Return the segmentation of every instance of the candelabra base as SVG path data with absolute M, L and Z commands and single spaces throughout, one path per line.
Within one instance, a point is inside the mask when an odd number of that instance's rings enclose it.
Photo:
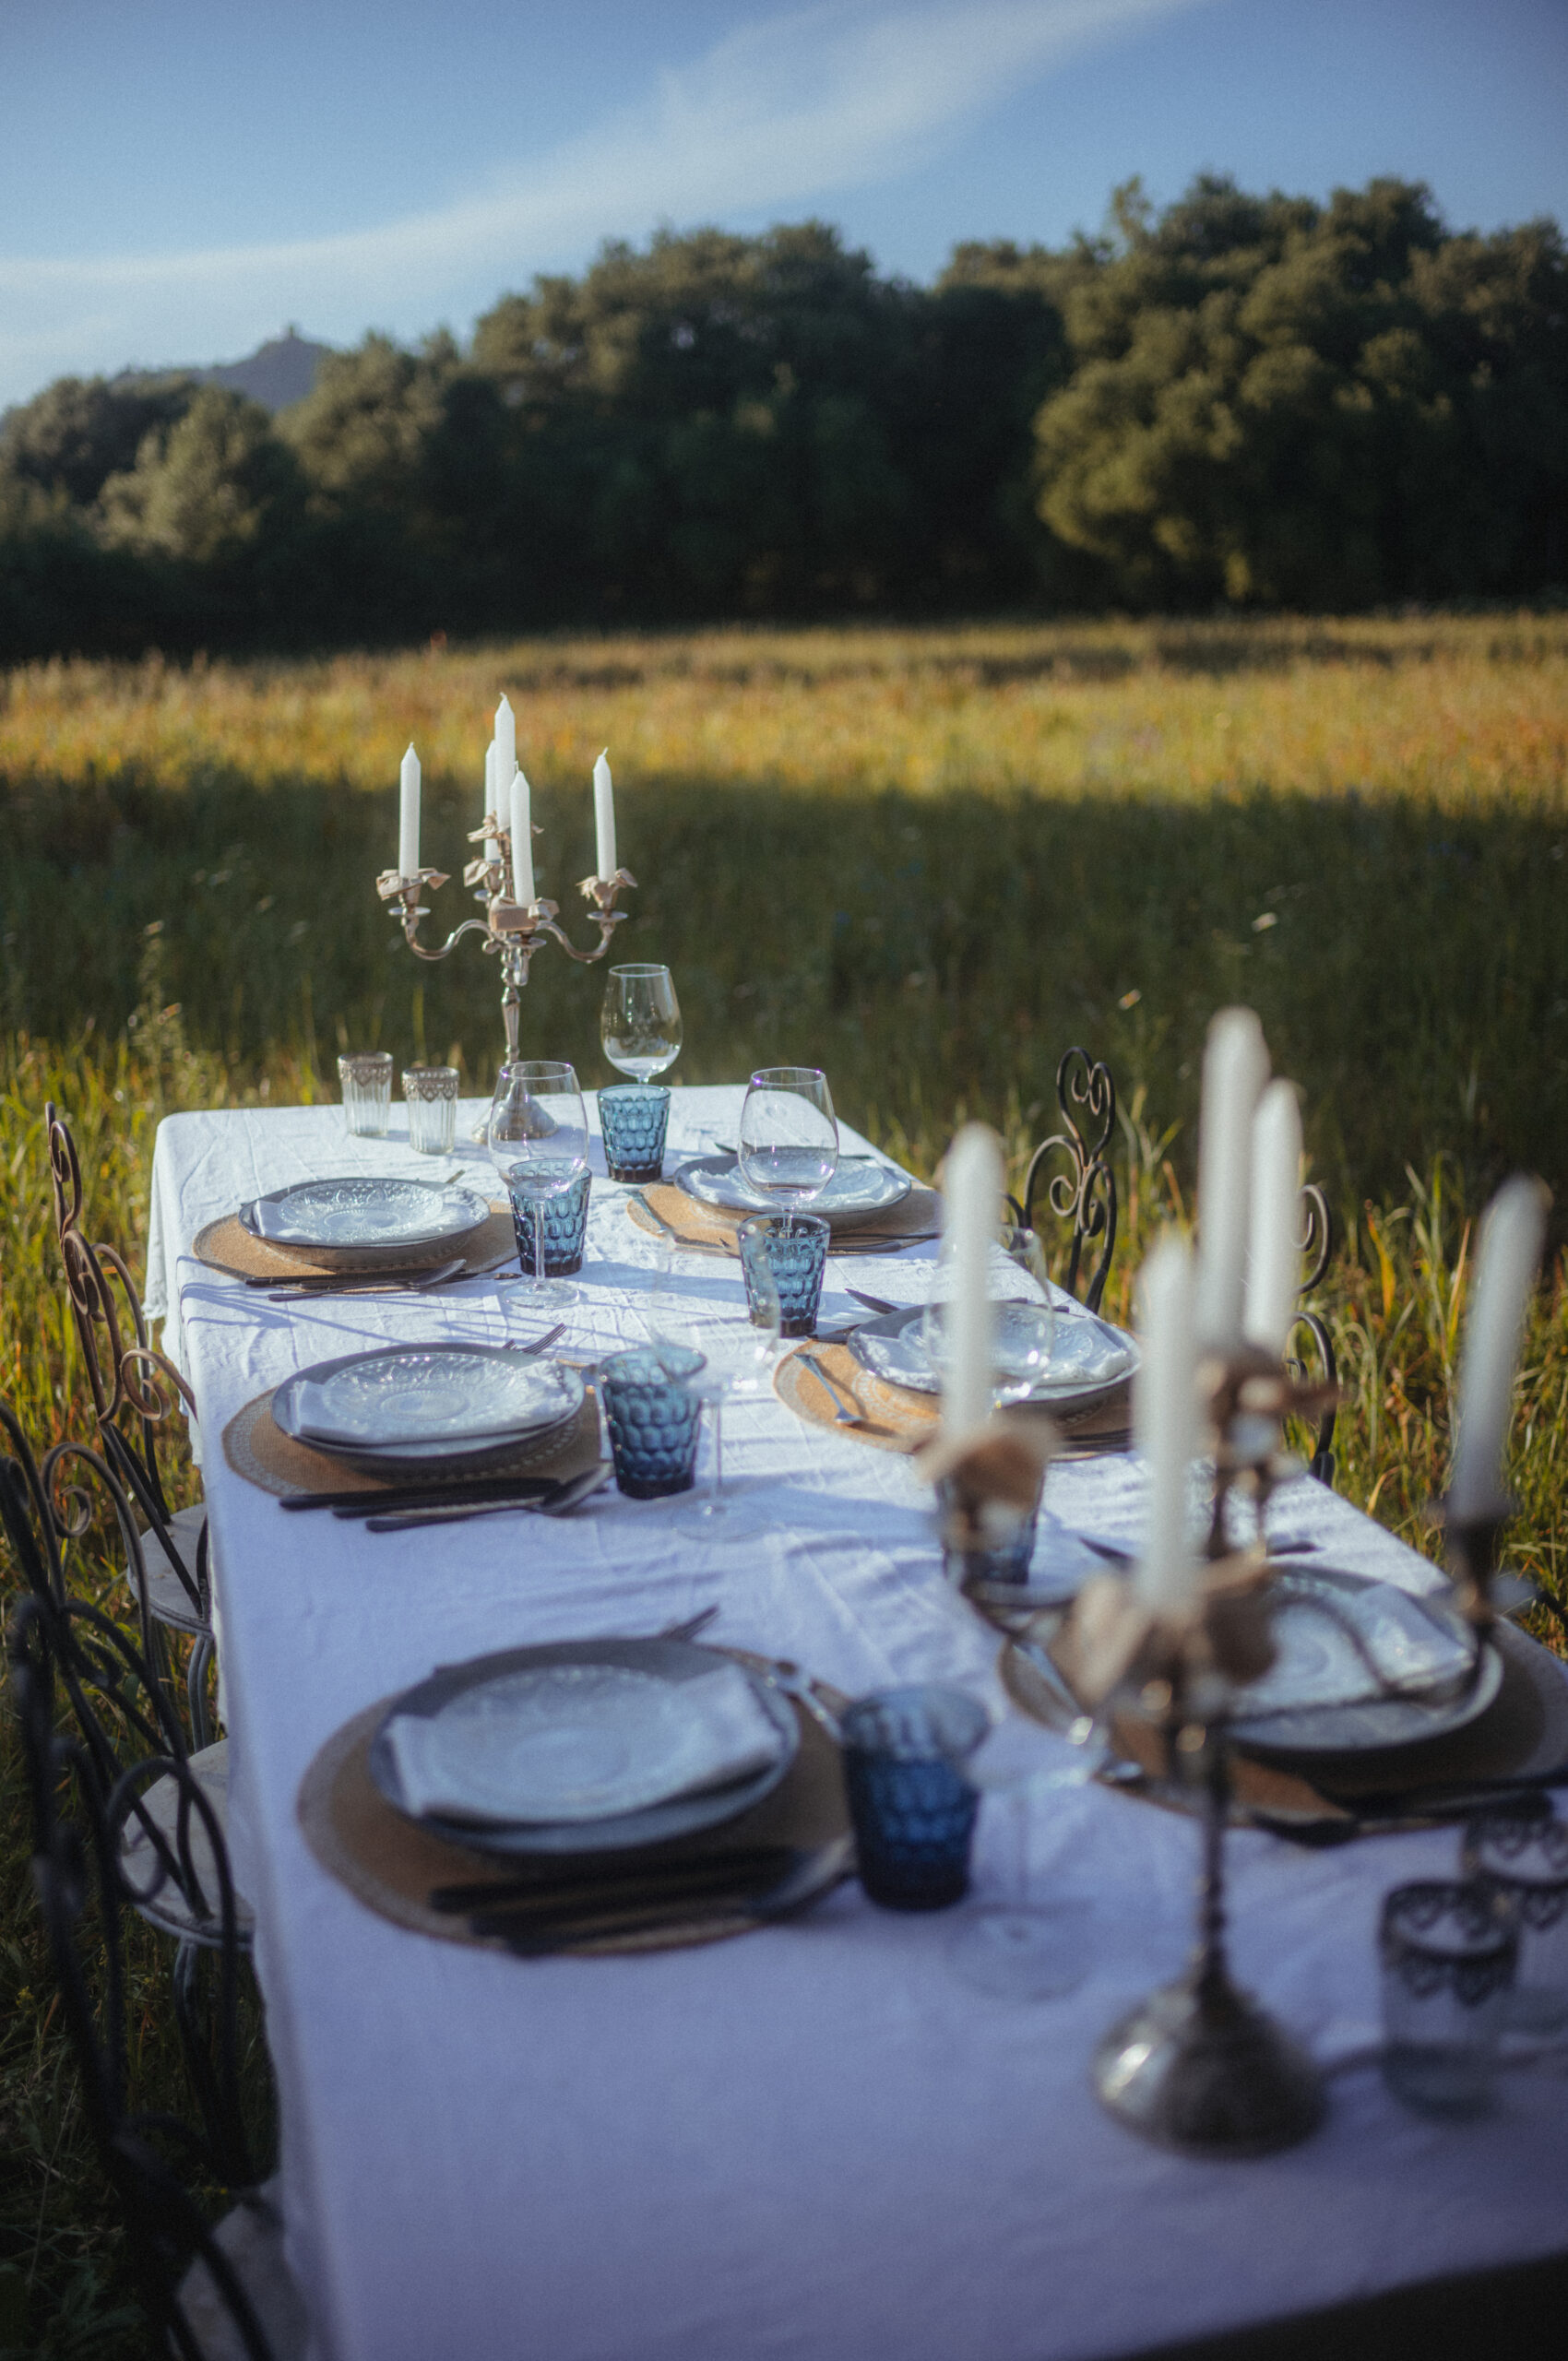
M 1126 2127 L 1158 2144 L 1194 2157 L 1243 2159 L 1281 2151 L 1310 2136 L 1323 2119 L 1325 2103 L 1322 2079 L 1309 2057 L 1248 1997 L 1209 1965 L 1201 1965 L 1181 1980 L 1152 1994 L 1108 2033 L 1096 2053 L 1092 2077 L 1099 2101 Z

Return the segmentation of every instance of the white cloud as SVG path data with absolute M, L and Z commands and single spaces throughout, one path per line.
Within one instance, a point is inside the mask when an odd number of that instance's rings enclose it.
M 531 156 L 459 201 L 366 230 L 289 242 L 75 260 L 0 257 L 0 400 L 20 397 L 57 373 L 112 368 L 133 357 L 193 359 L 244 350 L 288 317 L 309 320 L 315 332 L 351 339 L 370 319 L 401 326 L 451 315 L 464 291 L 484 288 L 483 300 L 564 255 L 583 256 L 605 235 L 641 235 L 661 219 L 684 223 L 817 202 L 834 193 L 886 182 L 926 161 L 992 106 L 1069 55 L 1202 0 L 948 0 L 948 6 L 849 5 L 831 3 L 761 18 L 731 32 L 694 65 L 663 72 L 647 98 L 569 141 Z

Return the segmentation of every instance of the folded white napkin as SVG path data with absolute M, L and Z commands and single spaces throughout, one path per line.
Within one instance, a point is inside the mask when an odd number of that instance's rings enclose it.
M 1327 1616 L 1298 1598 L 1274 1618 L 1278 1654 L 1271 1671 L 1242 1692 L 1241 1709 L 1246 1716 L 1273 1709 L 1359 1703 L 1375 1700 L 1385 1691 L 1348 1635 Z M 1390 1584 L 1376 1584 L 1354 1594 L 1333 1593 L 1331 1604 L 1351 1618 L 1384 1681 L 1404 1693 L 1415 1695 L 1458 1681 L 1469 1665 L 1469 1655 L 1461 1638 L 1443 1629 L 1411 1596 Z
M 434 1716 L 398 1715 L 386 1729 L 406 1808 L 413 1813 L 497 1825 L 594 1821 L 731 1784 L 778 1762 L 785 1742 L 740 1667 L 731 1663 L 683 1683 L 635 1678 L 618 1703 L 612 1687 L 588 1683 L 578 1699 L 567 1680 L 541 1696 L 539 1678 L 528 1674 L 470 1691 Z

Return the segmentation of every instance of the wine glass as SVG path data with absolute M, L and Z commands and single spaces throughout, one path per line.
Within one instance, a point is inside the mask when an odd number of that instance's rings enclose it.
M 601 1013 L 600 1036 L 605 1057 L 612 1066 L 636 1082 L 647 1083 L 674 1063 L 682 1045 L 683 1026 L 671 970 L 662 965 L 631 964 L 611 968 Z
M 748 1505 L 723 1489 L 723 1408 L 728 1398 L 757 1399 L 769 1386 L 781 1342 L 781 1310 L 777 1289 L 767 1267 L 753 1274 L 749 1303 L 716 1299 L 708 1275 L 683 1275 L 676 1270 L 673 1252 L 664 1252 L 646 1320 L 656 1346 L 671 1345 L 701 1356 L 703 1365 L 686 1384 L 711 1409 L 714 1451 L 709 1483 L 701 1497 L 686 1505 L 674 1520 L 677 1529 L 693 1537 L 719 1539 L 756 1528 L 757 1519 Z
M 1013 1298 L 992 1301 L 992 1397 L 993 1408 L 1026 1400 L 1050 1370 L 1055 1322 L 1054 1307 L 1049 1297 L 1042 1302 Z M 939 1263 L 935 1292 L 923 1311 L 921 1325 L 921 1342 L 933 1371 L 945 1377 L 952 1349 L 954 1310 L 951 1289 L 951 1264 L 945 1276 Z
M 738 1162 L 742 1179 L 757 1195 L 778 1205 L 786 1216 L 818 1198 L 835 1175 L 838 1160 L 838 1133 L 826 1077 L 820 1070 L 785 1066 L 759 1070 L 751 1077 L 740 1123 Z
M 570 1188 L 588 1164 L 588 1126 L 581 1091 L 572 1065 L 559 1062 L 520 1061 L 503 1064 L 498 1075 L 486 1128 L 489 1156 L 515 1204 L 520 1201 L 531 1209 L 535 1255 L 529 1299 L 542 1311 L 576 1302 L 578 1290 L 568 1282 L 546 1279 L 543 1273 L 543 1208 L 546 1201 Z
M 1092 1910 L 1086 1901 L 1065 1898 L 1039 1904 L 1029 1900 L 1029 1806 L 1034 1794 L 1087 1785 L 1109 1758 L 1109 1737 L 1101 1719 L 1084 1715 L 1063 1733 L 1078 1750 L 1076 1760 L 1063 1761 L 1059 1741 L 1044 1729 L 1016 1715 L 997 1723 L 964 1764 L 965 1774 L 980 1791 L 1006 1799 L 1012 1821 L 1011 1892 L 967 1913 L 949 1944 L 949 1963 L 961 1981 L 997 1998 L 1045 1999 L 1063 1997 L 1081 1985 L 1090 1964 Z

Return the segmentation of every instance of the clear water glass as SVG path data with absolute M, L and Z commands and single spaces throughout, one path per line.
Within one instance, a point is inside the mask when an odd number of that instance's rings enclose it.
M 961 1982 L 994 1997 L 1024 2000 L 1063 1998 L 1081 1985 L 1090 1966 L 1092 1911 L 1087 1901 L 1065 1898 L 1038 1903 L 1030 1895 L 1031 1798 L 1052 1789 L 1084 1786 L 1105 1760 L 1103 1750 L 1081 1746 L 1075 1757 L 1063 1758 L 1061 1738 L 1016 1715 L 993 1725 L 967 1762 L 967 1775 L 983 1797 L 994 1795 L 1010 1814 L 1010 1892 L 968 1914 L 950 1945 L 949 1963 Z
M 540 1308 L 557 1309 L 576 1301 L 577 1290 L 570 1283 L 545 1275 L 544 1206 L 565 1192 L 588 1169 L 588 1125 L 582 1096 L 573 1067 L 563 1062 L 521 1061 L 504 1064 L 498 1075 L 486 1128 L 489 1156 L 512 1201 L 515 1220 L 523 1210 L 532 1227 L 534 1297 Z
M 456 1118 L 460 1075 L 457 1067 L 423 1065 L 403 1071 L 402 1088 L 407 1110 L 410 1148 L 422 1153 L 435 1155 L 451 1154 L 455 1145 Z
M 338 1067 L 346 1127 L 351 1135 L 378 1138 L 386 1136 L 390 1126 L 390 1110 L 394 1062 L 390 1053 L 357 1053 L 339 1057 Z
M 1464 1870 L 1503 1894 L 1512 1914 L 1519 1948 L 1516 1979 L 1509 2008 L 1509 2023 L 1519 2031 L 1554 2036 L 1568 2033 L 1568 1823 L 1554 1818 L 1549 1807 L 1532 1813 L 1497 1811 L 1477 1817 L 1467 1827 L 1461 1854 Z
M 1508 1904 L 1495 1889 L 1478 1880 L 1457 1883 L 1427 1881 L 1402 1886 L 1384 1897 L 1380 1931 L 1384 2038 L 1381 2070 L 1390 2091 L 1413 2111 L 1437 2118 L 1465 2119 L 1485 2113 L 1491 2106 L 1500 2037 L 1506 2024 L 1517 1959 L 1517 1944 Z
M 636 1081 L 648 1081 L 675 1063 L 683 1040 L 682 1016 L 671 970 L 662 965 L 629 964 L 611 968 L 600 1016 L 600 1042 L 609 1063 Z
M 826 1077 L 820 1070 L 799 1067 L 773 1067 L 753 1074 L 742 1111 L 739 1132 L 738 1169 L 747 1186 L 785 1213 L 811 1204 L 833 1178 L 838 1162 L 838 1133 Z

